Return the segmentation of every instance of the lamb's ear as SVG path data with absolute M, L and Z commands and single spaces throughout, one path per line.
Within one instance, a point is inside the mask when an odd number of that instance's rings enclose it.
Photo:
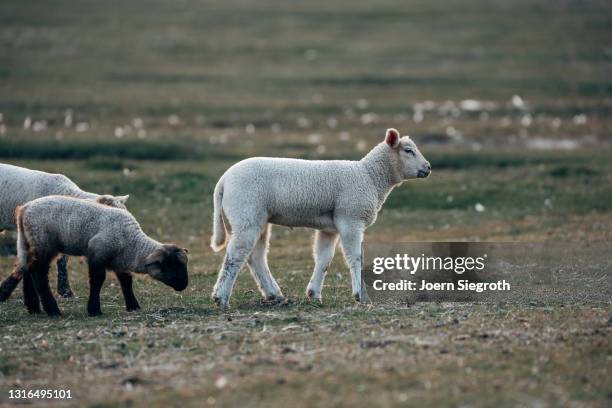
M 113 197 L 108 195 L 102 195 L 98 197 L 97 197 L 95 201 L 100 204 L 111 206 L 113 205 Z
M 117 196 L 115 197 L 120 203 L 125 204 L 129 198 L 131 196 L 129 195 L 126 195 L 122 196 Z
M 394 149 L 398 147 L 399 145 L 400 135 L 399 133 L 396 129 L 392 128 L 388 128 L 386 132 L 385 141 L 390 147 Z
M 165 250 L 162 248 L 157 248 L 159 249 L 155 249 L 152 253 L 147 256 L 146 261 L 145 259 L 146 264 L 152 264 L 159 263 L 161 264 L 166 254 Z
M 179 250 L 177 253 L 177 259 L 182 263 L 185 265 L 187 265 L 188 261 L 187 251 L 183 249 L 184 250 Z

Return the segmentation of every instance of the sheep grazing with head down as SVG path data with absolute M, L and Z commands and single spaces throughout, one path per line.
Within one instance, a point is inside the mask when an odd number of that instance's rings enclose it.
M 280 158 L 252 158 L 239 162 L 226 171 L 217 183 L 214 193 L 214 215 L 211 247 L 218 252 L 226 245 L 226 231 L 223 214 L 231 231 L 224 260 L 212 294 L 214 301 L 222 308 L 227 308 L 232 288 L 238 273 L 245 260 L 263 296 L 269 300 L 283 300 L 283 294 L 270 272 L 266 259 L 270 234 L 270 223 L 291 227 L 306 227 L 316 229 L 314 244 L 315 269 L 306 291 L 309 298 L 319 300 L 326 271 L 334 255 L 338 236 L 351 274 L 353 298 L 362 303 L 367 303 L 367 294 L 362 286 L 361 267 L 361 246 L 365 229 L 374 223 L 378 213 L 391 190 L 407 179 L 428 177 L 432 168 L 409 136 L 401 137 L 397 130 L 388 128 L 384 141 L 377 145 L 361 161 L 314 161 Z
M 30 201 L 16 210 L 18 230 L 18 261 L 16 268 L 21 269 L 24 276 L 24 301 L 29 313 L 40 313 L 40 302 L 48 315 L 61 315 L 60 311 L 49 287 L 48 274 L 50 261 L 60 252 L 73 256 L 86 256 L 89 270 L 90 294 L 87 307 L 90 316 L 101 315 L 100 292 L 108 269 L 115 271 L 120 284 L 128 311 L 139 309 L 139 305 L 133 293 L 131 272 L 145 273 L 179 291 L 186 289 L 188 282 L 187 251 L 172 244 L 162 244 L 147 236 L 142 230 L 136 219 L 127 211 L 114 208 L 91 201 L 62 196 L 50 196 Z
M 48 173 L 0 163 L 0 230 L 16 230 L 15 217 L 15 211 L 17 207 L 37 198 L 52 195 L 65 195 L 85 199 L 98 200 L 104 204 L 114 207 L 125 209 L 125 203 L 130 196 L 123 196 L 117 197 L 109 195 L 100 195 L 83 191 L 73 182 L 64 175 Z M 69 297 L 73 295 L 68 281 L 67 256 L 58 257 L 57 263 L 58 277 L 57 289 L 59 294 L 64 297 Z M 6 301 L 22 278 L 20 270 L 7 277 L 0 285 L 0 301 Z

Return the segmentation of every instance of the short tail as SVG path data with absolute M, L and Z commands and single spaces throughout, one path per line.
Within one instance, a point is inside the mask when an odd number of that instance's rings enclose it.
M 223 178 L 221 178 L 215 188 L 213 201 L 214 205 L 213 222 L 213 232 L 210 245 L 213 251 L 217 252 L 223 249 L 226 244 L 226 238 L 227 232 L 224 223 L 222 213 L 223 184 Z
M 18 266 L 23 268 L 27 267 L 28 259 L 28 253 L 30 249 L 30 245 L 26 238 L 25 231 L 23 224 L 23 207 L 19 206 L 15 212 L 17 228 L 17 258 Z
M 5 279 L 0 284 L 0 302 L 6 301 L 23 278 L 23 274 L 27 266 L 27 255 L 29 250 L 29 246 L 27 242 L 23 228 L 22 215 L 22 207 L 17 207 L 15 214 L 18 228 L 17 233 L 17 260 L 14 271 Z

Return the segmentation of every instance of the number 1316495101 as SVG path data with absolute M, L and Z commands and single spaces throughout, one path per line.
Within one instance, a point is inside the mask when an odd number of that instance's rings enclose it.
M 55 389 L 12 389 L 8 391 L 9 395 L 9 399 L 72 399 L 71 390 Z

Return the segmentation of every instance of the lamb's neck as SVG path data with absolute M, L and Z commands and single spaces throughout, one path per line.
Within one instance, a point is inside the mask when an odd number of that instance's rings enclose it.
M 386 198 L 394 187 L 401 183 L 402 180 L 400 175 L 398 175 L 391 162 L 388 152 L 388 148 L 385 143 L 381 143 L 375 147 L 360 161 L 366 171 L 377 191 L 380 204 L 382 205 Z
M 142 273 L 146 272 L 147 257 L 156 249 L 162 246 L 162 244 L 146 235 L 140 228 L 131 241 L 131 251 L 133 258 L 133 267 L 131 268 L 134 272 L 138 272 Z

